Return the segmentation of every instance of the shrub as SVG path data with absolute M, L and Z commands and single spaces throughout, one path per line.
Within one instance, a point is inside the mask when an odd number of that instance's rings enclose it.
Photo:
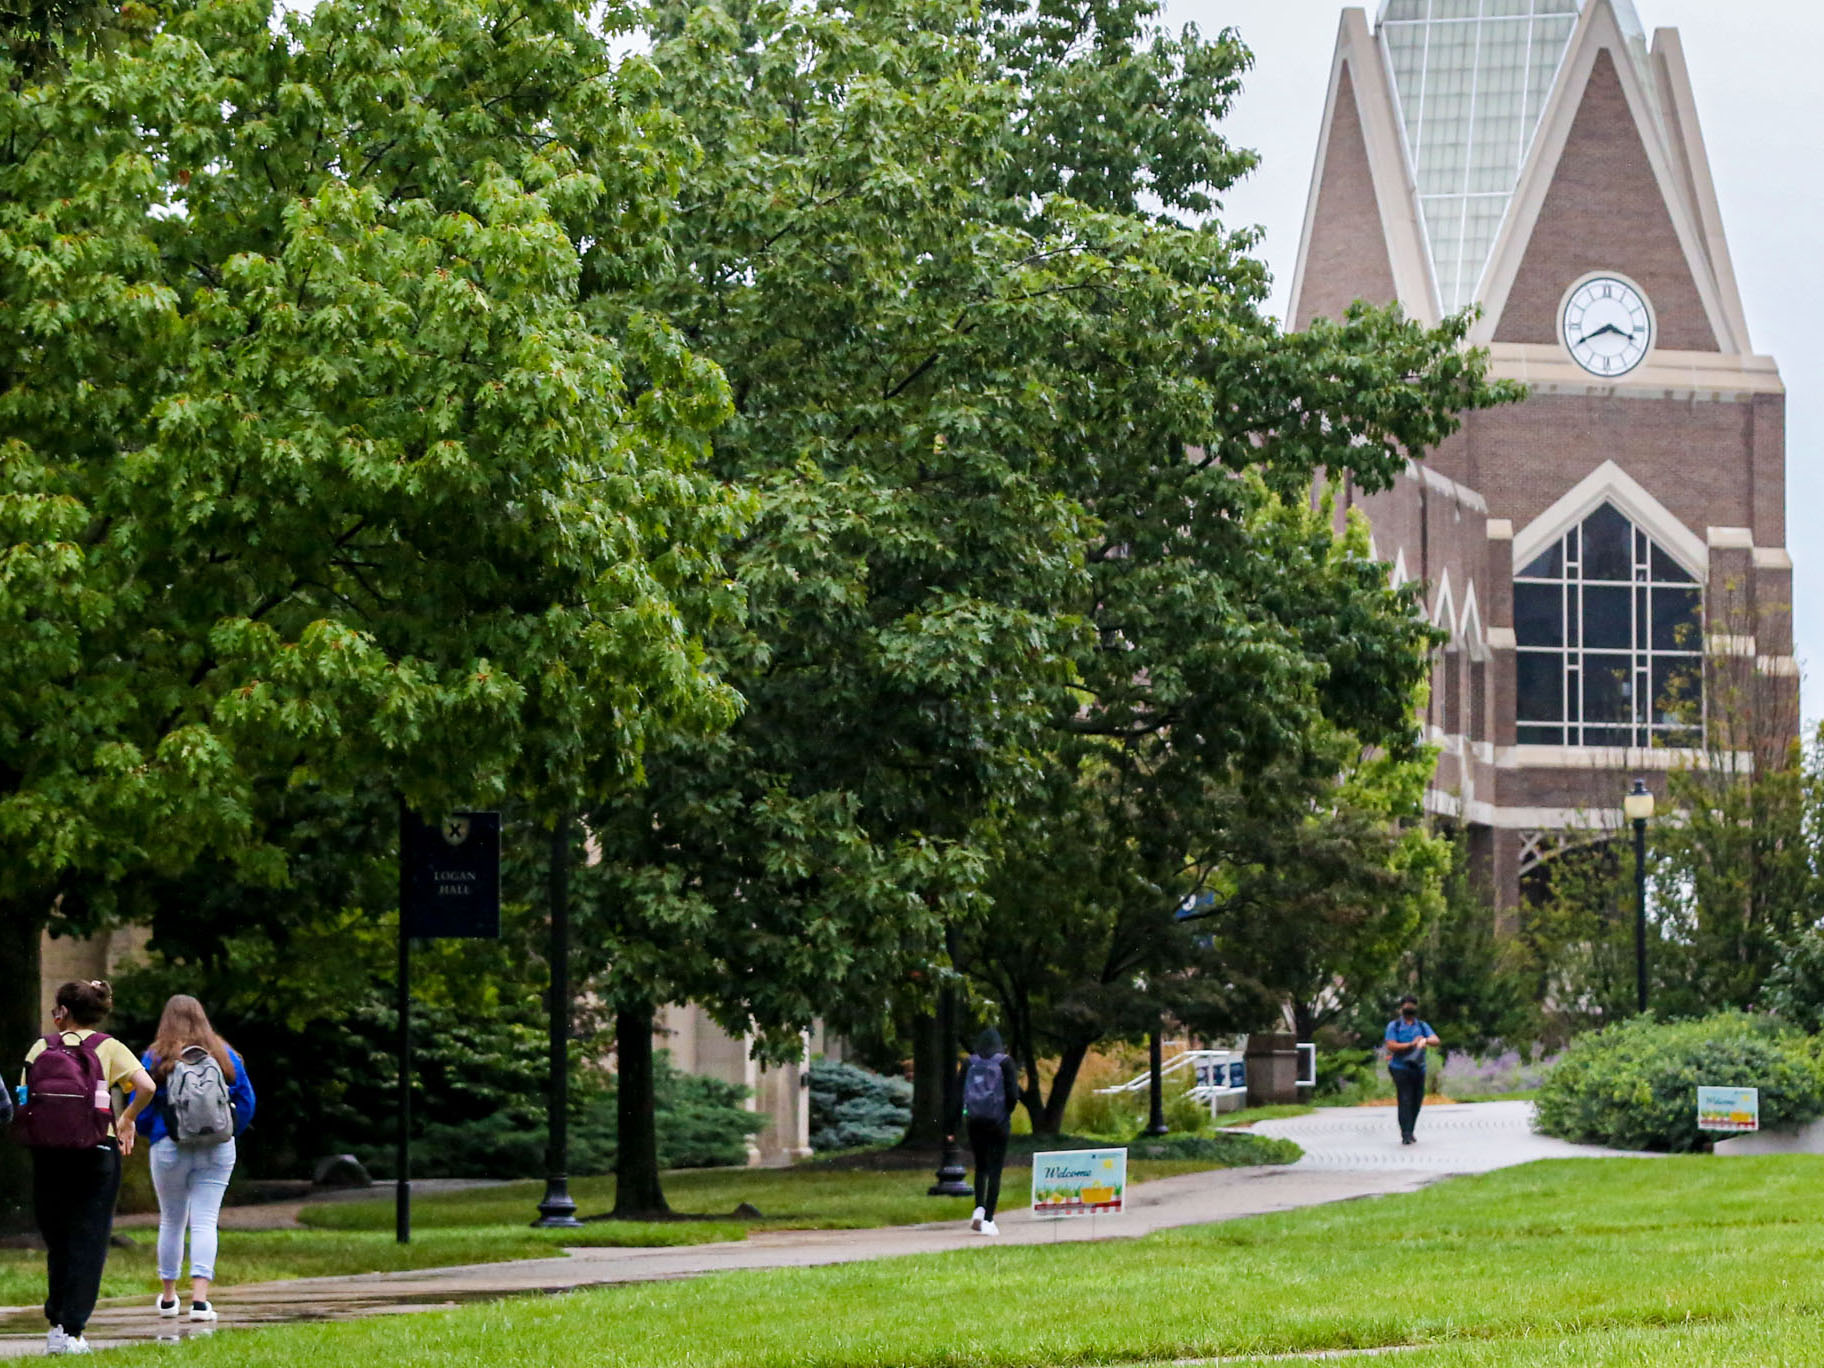
M 1459 1051 L 1451 1051 L 1445 1057 L 1442 1067 L 1433 1070 L 1442 1091 L 1457 1100 L 1536 1091 L 1557 1061 L 1557 1055 L 1545 1055 L 1536 1050 L 1526 1053 L 1510 1049 L 1478 1058 Z
M 1360 1090 L 1373 1090 L 1378 1084 L 1377 1054 L 1374 1048 L 1356 1048 L 1318 1049 L 1315 1097 L 1320 1098 L 1336 1096 Z
M 664 1169 L 741 1166 L 747 1162 L 747 1138 L 764 1127 L 767 1119 L 743 1107 L 747 1089 L 720 1080 L 681 1072 L 671 1065 L 668 1053 L 660 1050 L 654 1057 L 655 1117 L 659 1163 Z M 542 1109 L 501 1110 L 454 1121 L 424 1122 L 414 1139 L 413 1166 L 415 1176 L 447 1178 L 525 1178 L 543 1175 L 546 1162 L 546 1131 Z M 617 1155 L 616 1094 L 612 1078 L 605 1087 L 590 1088 L 573 1105 L 568 1142 L 569 1171 L 574 1177 L 612 1173 Z M 394 1151 L 386 1145 L 358 1144 L 352 1149 L 376 1177 L 392 1174 Z
M 1740 1013 L 1726 1013 L 1699 1020 L 1665 1023 L 1650 1017 L 1638 1018 L 1576 1039 L 1541 1084 L 1535 1105 L 1539 1129 L 1562 1139 L 1638 1150 L 1689 1152 L 1707 1148 L 1712 1137 L 1696 1128 L 1697 1085 L 1758 1087 L 1762 1126 L 1801 1124 L 1824 1113 L 1824 1073 L 1808 1039 L 1771 1020 Z
M 1797 937 L 1786 949 L 1764 985 L 1763 1002 L 1766 1007 L 1788 1024 L 1812 1034 L 1824 1031 L 1824 935 L 1814 928 Z
M 842 1150 L 895 1144 L 903 1137 L 911 1118 L 912 1085 L 907 1081 L 878 1074 L 852 1065 L 819 1059 L 809 1069 L 811 1112 L 811 1146 L 816 1151 Z

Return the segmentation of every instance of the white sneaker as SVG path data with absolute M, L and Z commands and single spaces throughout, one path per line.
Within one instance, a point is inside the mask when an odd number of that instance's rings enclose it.
M 168 1302 L 161 1296 L 156 1299 L 155 1305 L 160 1318 L 175 1318 L 179 1316 L 181 1308 L 181 1301 L 174 1296 Z
M 65 1345 L 61 1352 L 67 1355 L 85 1355 L 92 1352 L 91 1347 L 82 1335 L 66 1337 Z
M 66 1352 L 69 1338 L 61 1326 L 52 1326 L 47 1330 L 45 1354 L 50 1355 L 59 1355 Z
M 985 1208 L 978 1206 L 973 1209 L 971 1220 L 971 1230 L 978 1233 L 982 1230 L 985 1217 Z
M 984 1220 L 979 1228 L 979 1233 L 985 1236 L 998 1236 L 999 1232 L 998 1228 L 995 1222 L 991 1220 Z
M 193 1322 L 211 1322 L 218 1320 L 218 1315 L 211 1302 L 195 1303 L 193 1301 L 189 1313 L 189 1320 Z

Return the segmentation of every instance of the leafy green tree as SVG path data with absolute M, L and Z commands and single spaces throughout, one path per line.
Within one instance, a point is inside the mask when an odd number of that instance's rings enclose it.
M 1484 884 L 1472 867 L 1465 839 L 1447 830 L 1439 835 L 1449 842 L 1448 863 L 1443 876 L 1436 913 L 1382 981 L 1354 986 L 1347 1027 L 1361 1042 L 1377 1041 L 1401 994 L 1410 991 L 1420 996 L 1424 1018 L 1436 1028 L 1448 1051 L 1480 1055 L 1498 1047 L 1522 1048 L 1537 1040 L 1541 1027 L 1540 1011 L 1516 946 L 1496 934 L 1496 918 Z
M 1663 1014 L 1700 1016 L 1727 1007 L 1755 1007 L 1766 979 L 1795 941 L 1824 920 L 1824 730 L 1803 742 L 1795 680 L 1761 673 L 1753 660 L 1713 653 L 1705 671 L 1708 694 L 1703 763 L 1677 769 L 1667 776 L 1667 816 L 1650 828 L 1651 908 L 1655 924 L 1653 1005 Z M 1710 607 L 1712 622 L 1730 622 L 1732 595 L 1725 589 L 1722 603 Z
M 656 1002 L 687 997 L 786 1052 L 816 1012 L 877 1012 L 910 963 L 942 959 L 974 906 L 1001 812 L 1041 782 L 1054 743 L 1077 736 L 1085 748 L 1172 734 L 1171 763 L 1199 775 L 1291 754 L 1327 710 L 1378 730 L 1406 717 L 1416 628 L 1370 564 L 1310 571 L 1360 581 L 1335 615 L 1312 611 L 1302 571 L 1321 562 L 1328 528 L 1261 532 L 1249 515 L 1275 499 L 1303 505 L 1318 470 L 1349 471 L 1373 489 L 1450 431 L 1458 409 L 1496 399 L 1458 324 L 1433 332 L 1372 310 L 1288 339 L 1261 313 L 1266 274 L 1239 236 L 1202 217 L 1251 162 L 1216 127 L 1248 61 L 1237 37 L 1166 33 L 1156 3 L 930 4 L 910 9 L 733 0 L 652 5 L 653 59 L 702 153 L 667 232 L 668 267 L 630 297 L 668 318 L 728 375 L 735 414 L 718 436 L 712 468 L 758 495 L 760 511 L 732 558 L 748 601 L 746 622 L 712 638 L 712 661 L 746 702 L 727 734 L 652 748 L 642 790 L 606 795 L 587 815 L 605 861 L 589 874 L 596 993 L 621 1010 L 621 1047 L 639 1054 Z M 624 1113 L 620 1212 L 662 1208 L 657 1174 L 627 1140 L 640 1118 Z M 625 277 L 604 269 L 594 304 L 606 317 L 623 307 Z
M 1667 772 L 1660 814 L 1647 832 L 1649 1003 L 1661 1015 L 1692 1018 L 1725 1009 L 1758 1007 L 1770 974 L 1824 917 L 1824 732 L 1802 745 L 1797 692 L 1790 677 L 1764 674 L 1753 660 L 1716 652 L 1705 664 L 1706 699 L 1670 700 L 1670 706 L 1689 708 L 1704 737 L 1697 758 Z M 1547 862 L 1535 882 L 1537 897 L 1520 930 L 1535 979 L 1535 994 L 1560 1034 L 1632 1014 L 1638 1007 L 1633 947 L 1636 901 L 1632 832 L 1622 826 Z M 1707 611 L 1711 623 L 1729 624 L 1737 615 L 1733 592 L 1727 587 Z
M 1236 842 L 1213 915 L 1228 963 L 1268 986 L 1290 1007 L 1293 1028 L 1300 1040 L 1313 1040 L 1321 1029 L 1346 1019 L 1363 998 L 1375 995 L 1401 957 L 1438 921 L 1451 853 L 1448 841 L 1427 829 L 1422 799 L 1435 759 L 1427 750 L 1403 759 L 1340 737 L 1349 748 L 1333 780 L 1297 785 L 1298 806 L 1276 804 Z
M 72 53 L 63 80 L 30 80 L 14 52 L 0 53 L 0 616 L 0 916 L 7 968 L 0 1032 L 17 1041 L 34 1028 L 39 929 L 82 929 L 112 915 L 121 880 L 136 870 L 178 877 L 215 857 L 247 883 L 284 883 L 286 854 L 263 825 L 263 790 L 397 793 L 430 810 L 522 790 L 560 797 L 589 771 L 632 770 L 650 724 L 711 725 L 732 702 L 704 673 L 690 627 L 713 603 L 735 504 L 695 466 L 728 398 L 719 374 L 654 317 L 628 313 L 606 334 L 580 308 L 582 236 L 595 262 L 649 258 L 677 168 L 672 125 L 654 108 L 650 67 L 631 59 L 616 70 L 604 40 L 570 4 L 331 0 L 274 22 L 269 4 L 241 2 L 161 10 L 100 62 Z

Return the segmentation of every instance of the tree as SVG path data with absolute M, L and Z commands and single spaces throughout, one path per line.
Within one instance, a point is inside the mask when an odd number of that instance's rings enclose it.
M 692 618 L 709 610 L 735 503 L 694 465 L 727 401 L 720 375 L 654 318 L 629 314 L 609 336 L 579 309 L 582 222 L 596 262 L 648 256 L 675 166 L 670 126 L 653 109 L 649 69 L 631 60 L 618 73 L 582 10 L 549 3 L 328 0 L 273 27 L 266 4 L 178 7 L 142 24 L 104 63 L 73 55 L 64 80 L 36 83 L 0 56 L 0 674 L 0 910 L 8 968 L 0 1033 L 31 1034 L 40 927 L 80 930 L 112 915 L 122 879 L 139 870 L 177 877 L 215 857 L 248 883 L 283 884 L 287 854 L 265 827 L 264 790 L 397 793 L 426 808 L 579 786 L 584 769 L 632 769 L 651 725 L 713 725 L 733 702 L 703 671 Z
M 1185 757 L 1206 741 L 1205 770 L 1285 752 L 1324 708 L 1404 719 L 1411 623 L 1359 594 L 1344 614 L 1273 634 L 1309 607 L 1245 516 L 1277 495 L 1303 502 L 1319 468 L 1352 469 L 1373 488 L 1450 430 L 1456 410 L 1494 398 L 1457 325 L 1433 333 L 1372 310 L 1288 339 L 1260 314 L 1266 276 L 1241 236 L 1197 219 L 1250 163 L 1216 128 L 1248 59 L 1237 38 L 1167 34 L 1152 3 L 875 7 L 733 1 L 652 6 L 653 59 L 702 153 L 667 233 L 668 264 L 644 291 L 604 269 L 592 305 L 610 317 L 630 299 L 667 317 L 729 376 L 735 414 L 717 438 L 713 469 L 758 495 L 759 513 L 731 559 L 747 598 L 746 622 L 711 638 L 712 662 L 746 700 L 743 716 L 724 736 L 653 747 L 642 788 L 604 793 L 587 817 L 606 859 L 591 873 L 597 992 L 624 1007 L 620 1039 L 638 1053 L 655 1003 L 684 996 L 785 1051 L 819 1011 L 876 1012 L 909 966 L 946 959 L 946 938 L 974 907 L 1000 812 L 1039 782 L 1055 739 L 1173 731 Z M 632 1215 L 663 1205 L 656 1175 L 625 1145 L 618 1210 Z M 1385 591 L 1381 572 L 1363 564 L 1346 572 Z
M 1051 805 L 1030 814 L 990 885 L 994 909 L 966 934 L 963 966 L 995 1001 L 1028 1068 L 1027 1103 L 1036 1132 L 1055 1133 L 1086 1052 L 1104 1039 L 1142 1035 L 1165 1015 L 1203 1035 L 1257 1028 L 1279 1018 L 1289 1002 L 1301 1039 L 1348 1010 L 1357 995 L 1379 984 L 1432 909 L 1447 849 L 1422 826 L 1422 797 L 1432 763 L 1424 750 L 1398 759 L 1333 728 L 1300 739 L 1300 749 L 1255 773 L 1242 764 L 1204 774 L 1172 752 L 1170 733 L 1153 733 L 1097 762 L 1088 780 L 1058 787 Z M 1347 599 L 1333 584 L 1331 597 L 1314 596 L 1306 606 L 1309 619 Z M 1366 553 L 1354 536 L 1328 553 L 1340 565 Z M 1057 1056 L 1049 1096 L 1041 1088 L 1037 1059 Z M 1404 629 L 1411 617 L 1395 608 L 1390 617 Z
M 1313 1040 L 1321 1029 L 1345 1019 L 1361 1000 L 1381 988 L 1400 959 L 1440 917 L 1442 885 L 1451 862 L 1451 845 L 1426 827 L 1422 799 L 1436 760 L 1428 750 L 1402 759 L 1361 745 L 1354 738 L 1338 737 L 1345 756 L 1334 779 L 1290 786 L 1298 801 L 1270 811 L 1239 841 L 1211 916 L 1228 962 L 1274 990 L 1290 1007 L 1293 1029 L 1300 1040 Z
M 1703 690 L 1674 688 L 1655 707 L 1689 722 L 1685 756 L 1666 773 L 1664 805 L 1647 832 L 1649 1003 L 1659 1013 L 1682 1017 L 1758 1007 L 1769 976 L 1802 937 L 1819 924 L 1824 900 L 1824 740 L 1802 745 L 1796 679 L 1762 671 L 1754 659 L 1712 648 L 1703 664 Z M 1631 831 L 1591 821 L 1586 843 L 1553 856 L 1534 879 L 1535 901 L 1520 930 L 1540 1000 L 1559 1024 L 1572 1030 L 1625 1017 L 1637 1010 L 1634 934 L 1637 901 Z M 1712 642 L 1727 643 L 1749 633 L 1736 588 L 1727 584 L 1706 608 Z

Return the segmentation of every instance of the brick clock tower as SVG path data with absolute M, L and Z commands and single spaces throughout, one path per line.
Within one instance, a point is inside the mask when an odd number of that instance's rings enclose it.
M 1525 403 L 1477 415 L 1387 494 L 1354 496 L 1396 578 L 1422 580 L 1428 615 L 1451 639 L 1436 661 L 1427 731 L 1442 752 L 1429 806 L 1460 827 L 1509 924 L 1528 880 L 1557 851 L 1620 827 L 1622 797 L 1637 776 L 1663 795 L 1665 773 L 1681 765 L 1745 764 L 1796 734 L 1798 674 L 1791 649 L 1791 561 L 1785 548 L 1784 389 L 1774 361 L 1752 350 L 1677 31 L 1644 32 L 1630 0 L 1386 0 L 1374 24 L 1360 8 L 1343 12 L 1291 295 L 1290 325 L 1339 314 L 1354 300 L 1397 304 L 1426 323 L 1471 306 L 1481 310 L 1471 340 L 1491 351 L 1494 373 L 1529 385 Z

